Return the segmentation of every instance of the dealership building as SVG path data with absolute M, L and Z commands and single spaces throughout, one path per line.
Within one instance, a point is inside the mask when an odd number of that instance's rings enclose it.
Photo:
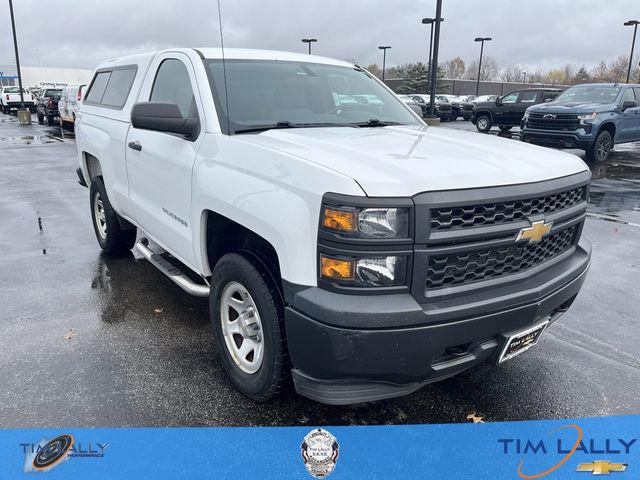
M 88 69 L 83 69 L 56 67 L 22 66 L 21 69 L 23 86 L 26 88 L 54 84 L 86 84 L 90 81 L 93 71 Z M 15 65 L 0 65 L 0 86 L 7 86 L 18 85 L 17 69 Z

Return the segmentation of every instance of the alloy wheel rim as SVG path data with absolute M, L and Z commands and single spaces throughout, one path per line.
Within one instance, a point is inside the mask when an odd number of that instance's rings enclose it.
M 94 199 L 94 213 L 95 223 L 99 234 L 101 238 L 106 239 L 107 231 L 106 216 L 103 203 L 99 192 L 96 192 Z
M 264 343 L 262 323 L 257 307 L 252 297 L 246 288 L 238 282 L 230 282 L 224 288 L 221 294 L 220 305 L 220 319 L 226 347 L 232 359 L 239 369 L 245 373 L 250 374 L 256 373 L 262 365 L 264 356 Z
M 478 122 L 479 126 L 481 129 L 485 129 L 487 127 L 487 123 L 486 119 L 480 119 Z
M 605 138 L 603 138 L 600 142 L 598 146 L 598 154 L 600 159 L 604 159 L 609 151 L 610 149 L 610 143 L 609 139 Z

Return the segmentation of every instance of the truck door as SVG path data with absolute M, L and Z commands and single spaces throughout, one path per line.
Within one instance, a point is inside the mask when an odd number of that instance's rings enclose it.
M 132 211 L 139 226 L 155 240 L 187 265 L 194 265 L 194 254 L 192 240 L 191 210 L 192 172 L 197 152 L 203 137 L 204 123 L 203 107 L 194 87 L 196 83 L 193 66 L 187 56 L 179 53 L 166 53 L 158 57 L 152 64 L 140 94 L 139 101 L 146 101 L 176 104 L 184 117 L 198 118 L 201 126 L 199 137 L 192 141 L 178 135 L 130 127 L 127 137 L 126 159 L 129 182 L 129 195 Z
M 640 140 L 640 109 L 638 106 L 625 109 L 623 112 L 622 107 L 625 102 L 638 102 L 633 88 L 629 87 L 623 91 L 623 93 L 619 103 L 620 115 L 617 127 L 616 142 L 627 142 Z
M 538 90 L 524 90 L 519 92 L 517 101 L 510 117 L 511 124 L 519 126 L 526 110 L 530 106 L 542 102 L 541 94 L 542 92 Z
M 515 91 L 517 92 L 512 92 L 500 98 L 496 105 L 495 110 L 494 118 L 497 125 L 513 125 L 512 119 L 514 115 L 514 110 L 516 107 L 516 101 L 517 101 L 519 92 Z

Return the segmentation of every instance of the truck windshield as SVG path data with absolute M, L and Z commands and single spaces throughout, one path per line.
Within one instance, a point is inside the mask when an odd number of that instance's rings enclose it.
M 227 59 L 224 70 L 221 59 L 205 60 L 221 125 L 226 126 L 228 121 L 230 133 L 255 132 L 272 128 L 287 128 L 325 126 L 359 126 L 378 127 L 390 125 L 407 124 L 417 125 L 418 121 L 402 102 L 361 69 L 315 63 L 280 61 Z M 225 98 L 225 82 L 228 89 L 228 98 Z M 229 113 L 227 118 L 227 104 Z
M 590 103 L 609 104 L 614 103 L 620 91 L 620 87 L 596 85 L 584 85 L 571 87 L 555 99 L 554 103 Z

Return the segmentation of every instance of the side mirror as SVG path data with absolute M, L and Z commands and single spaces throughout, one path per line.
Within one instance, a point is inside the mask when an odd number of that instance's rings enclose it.
M 502 104 L 502 99 L 503 98 L 500 97 L 496 98 L 495 102 L 496 106 L 501 106 Z
M 628 100 L 629 101 L 624 101 L 622 105 L 622 111 L 624 111 L 629 108 L 635 108 L 638 106 L 636 101 Z
M 131 114 L 131 123 L 134 128 L 183 135 L 188 139 L 195 139 L 200 131 L 199 121 L 195 118 L 184 118 L 177 104 L 150 102 L 142 102 L 134 104 Z

